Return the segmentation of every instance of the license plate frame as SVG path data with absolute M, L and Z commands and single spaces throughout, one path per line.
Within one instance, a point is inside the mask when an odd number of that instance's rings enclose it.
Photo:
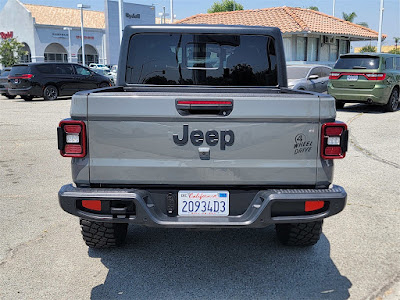
M 358 75 L 347 75 L 347 81 L 358 81 Z
M 214 217 L 229 216 L 229 204 L 230 202 L 229 191 L 224 190 L 218 191 L 210 191 L 188 190 L 182 190 L 178 192 L 178 216 L 195 217 Z

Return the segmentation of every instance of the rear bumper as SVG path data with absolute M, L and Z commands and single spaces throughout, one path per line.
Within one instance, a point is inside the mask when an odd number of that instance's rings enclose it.
M 328 189 L 275 189 L 258 191 L 245 212 L 240 215 L 221 217 L 198 217 L 170 216 L 160 210 L 155 204 L 150 193 L 145 190 L 135 189 L 123 189 L 81 188 L 75 187 L 70 184 L 62 187 L 59 192 L 59 203 L 63 210 L 84 219 L 100 222 L 125 223 L 138 224 L 153 227 L 186 228 L 195 228 L 250 227 L 265 227 L 270 224 L 281 223 L 299 223 L 317 221 L 336 214 L 343 210 L 346 204 L 347 195 L 344 189 L 338 185 Z M 80 200 L 100 200 L 105 203 L 115 202 L 122 203 L 135 207 L 134 213 L 129 213 L 118 207 L 111 213 L 102 213 L 79 208 Z M 319 210 L 312 214 L 308 213 L 292 215 L 285 215 L 282 211 L 282 205 L 289 208 L 296 203 L 306 201 L 325 201 L 325 206 L 323 210 Z M 274 203 L 279 203 L 281 213 L 277 216 L 273 211 Z
M 25 96 L 34 96 L 41 97 L 43 93 L 42 94 L 42 90 L 43 89 L 30 86 L 31 87 L 20 89 L 15 89 L 9 88 L 8 90 L 8 94 L 18 96 L 16 95 Z
M 387 103 L 391 92 L 391 87 L 384 85 L 377 85 L 372 89 L 362 89 L 340 88 L 336 88 L 329 84 L 328 87 L 328 93 L 336 99 L 340 101 L 357 102 L 361 103 L 368 102 L 369 99 L 372 103 L 379 104 L 383 105 Z
M 0 94 L 8 94 L 8 89 L 3 87 L 0 87 Z

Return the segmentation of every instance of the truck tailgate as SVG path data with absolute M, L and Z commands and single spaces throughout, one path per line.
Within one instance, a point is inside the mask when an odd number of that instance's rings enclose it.
M 87 101 L 90 171 L 90 182 L 100 184 L 209 186 L 214 185 L 313 185 L 316 181 L 319 152 L 320 118 L 320 101 L 318 96 L 302 94 L 276 94 L 266 95 L 226 94 L 219 96 L 208 94 L 161 94 L 125 92 L 117 93 L 94 93 L 88 95 Z M 176 105 L 178 99 L 206 101 L 210 100 L 233 101 L 233 109 L 228 116 L 218 115 L 196 114 L 183 115 L 179 114 Z M 197 134 L 194 145 L 189 136 L 194 130 Z M 206 135 L 209 130 L 213 139 L 206 141 Z M 181 140 L 180 145 L 174 142 L 174 134 L 176 140 Z M 185 143 L 185 129 L 189 137 Z M 204 140 L 198 139 L 202 132 Z

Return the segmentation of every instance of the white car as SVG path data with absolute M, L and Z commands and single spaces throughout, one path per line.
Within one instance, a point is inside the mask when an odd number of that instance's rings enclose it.
M 288 88 L 292 89 L 312 91 L 322 93 L 327 91 L 327 87 L 329 76 L 331 69 L 330 67 L 323 65 L 287 65 Z
M 106 65 L 102 64 L 90 63 L 89 66 L 89 68 L 94 69 L 100 69 L 110 71 L 110 70 Z

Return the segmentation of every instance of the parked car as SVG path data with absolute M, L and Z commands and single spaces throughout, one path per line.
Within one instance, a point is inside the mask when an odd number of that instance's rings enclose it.
M 113 76 L 111 72 L 110 74 L 110 71 L 103 69 L 93 69 L 91 70 L 98 74 L 102 75 L 110 79 L 111 82 L 114 86 L 115 84 L 114 78 Z
M 346 103 L 365 103 L 369 104 L 382 105 L 386 111 L 394 111 L 398 108 L 399 104 L 400 68 L 400 55 L 389 54 L 385 53 L 359 53 L 357 54 L 346 54 L 341 56 L 333 68 L 329 78 L 328 91 L 336 100 L 336 108 L 343 108 Z
M 117 79 L 118 65 L 113 65 L 111 68 L 110 72 L 113 77 L 113 80 L 115 84 L 117 83 Z
M 7 97 L 8 99 L 12 99 L 16 97 L 17 96 L 13 96 L 8 93 L 8 76 L 10 72 L 11 68 L 5 68 L 0 74 L 0 94 Z
M 8 77 L 10 95 L 20 95 L 23 99 L 27 101 L 31 100 L 35 97 L 43 97 L 47 100 L 55 100 L 59 96 L 70 96 L 79 91 L 99 88 L 111 86 L 110 79 L 102 75 L 98 74 L 87 68 L 79 64 L 63 63 L 30 63 L 28 64 L 22 64 L 14 65 L 11 70 Z
M 322 93 L 327 91 L 327 86 L 331 69 L 330 67 L 322 65 L 288 65 L 287 67 L 288 87 L 292 89 L 303 90 L 318 92 Z
M 105 70 L 110 71 L 110 68 L 107 66 L 103 64 L 90 63 L 89 66 L 89 68 L 94 69 L 101 69 Z

